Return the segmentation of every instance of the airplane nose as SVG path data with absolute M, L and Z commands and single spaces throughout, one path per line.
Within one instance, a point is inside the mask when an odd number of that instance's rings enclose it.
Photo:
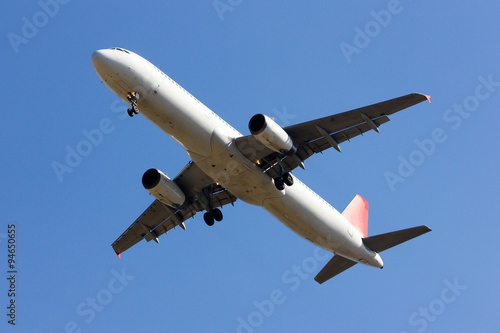
M 109 58 L 106 54 L 105 50 L 97 50 L 92 54 L 91 58 L 93 65 L 96 69 L 97 70 L 99 70 L 99 68 L 103 68 L 105 65 L 109 60 Z
M 116 54 L 112 50 L 108 49 L 102 49 L 94 52 L 91 57 L 92 62 L 95 69 L 98 75 L 101 79 L 104 82 L 111 78 L 120 68 L 120 63 L 117 58 Z

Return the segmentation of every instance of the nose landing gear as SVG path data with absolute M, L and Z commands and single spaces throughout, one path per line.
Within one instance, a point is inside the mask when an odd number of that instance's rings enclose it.
M 137 106 L 138 94 L 135 93 L 137 92 L 132 91 L 127 94 L 127 99 L 130 103 L 131 104 L 131 108 L 128 108 L 127 111 L 128 115 L 131 117 L 135 116 L 134 115 L 139 113 L 139 110 Z

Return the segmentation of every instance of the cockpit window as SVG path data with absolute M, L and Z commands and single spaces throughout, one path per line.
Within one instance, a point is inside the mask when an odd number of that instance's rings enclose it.
M 116 48 L 111 48 L 112 50 L 116 50 L 127 53 L 127 54 L 131 54 L 126 50 L 121 48 L 115 47 Z

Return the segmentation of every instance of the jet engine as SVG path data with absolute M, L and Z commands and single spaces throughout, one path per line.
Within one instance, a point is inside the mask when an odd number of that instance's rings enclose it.
M 183 204 L 185 200 L 185 195 L 175 182 L 170 179 L 166 174 L 159 170 L 155 169 L 148 169 L 144 174 L 142 178 L 142 183 L 145 189 L 152 195 L 157 199 L 163 203 L 170 206 L 179 205 Z
M 295 148 L 292 140 L 286 132 L 285 130 L 269 117 L 262 114 L 257 114 L 250 119 L 249 126 L 249 130 L 256 139 L 268 148 L 279 153 L 286 154 Z

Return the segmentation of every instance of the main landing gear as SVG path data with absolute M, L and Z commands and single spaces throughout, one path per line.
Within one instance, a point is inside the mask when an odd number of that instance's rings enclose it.
M 290 186 L 292 186 L 294 182 L 291 174 L 287 172 L 288 173 L 284 173 L 282 177 L 278 177 L 274 178 L 274 183 L 276 188 L 281 191 L 282 190 L 284 189 L 285 185 Z
M 206 190 L 206 196 L 208 200 L 207 203 L 207 211 L 204 215 L 204 219 L 205 223 L 209 226 L 213 226 L 214 225 L 214 221 L 218 221 L 218 222 L 222 221 L 223 217 L 221 210 L 217 208 L 213 208 L 214 183 L 204 190 Z
M 204 219 L 205 223 L 209 226 L 213 226 L 214 225 L 214 221 L 218 221 L 218 222 L 222 221 L 223 217 L 223 215 L 220 209 L 216 208 L 211 211 L 204 214 Z
M 281 177 L 278 177 L 274 178 L 274 183 L 276 188 L 280 191 L 284 190 L 285 185 L 290 186 L 292 186 L 294 182 L 292 175 L 288 172 L 285 172 L 284 166 L 283 166 L 281 158 L 277 155 L 276 156 L 278 166 L 279 164 Z
M 133 117 L 134 115 L 139 113 L 139 110 L 137 106 L 138 94 L 135 93 L 137 92 L 132 91 L 127 94 L 127 99 L 131 104 L 131 108 L 127 109 L 127 112 L 130 117 Z

